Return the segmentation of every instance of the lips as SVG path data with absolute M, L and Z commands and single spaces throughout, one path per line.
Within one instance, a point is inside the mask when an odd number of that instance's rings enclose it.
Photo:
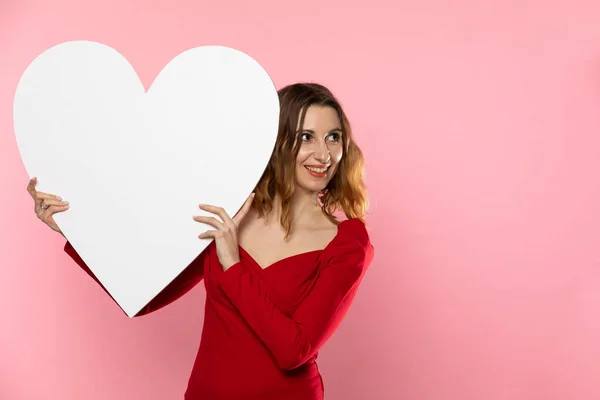
M 325 166 L 319 165 L 321 166 L 313 165 L 307 165 L 303 166 L 305 167 L 308 173 L 314 177 L 321 178 L 325 177 L 327 175 L 330 165 Z
M 322 173 L 327 171 L 329 169 L 330 165 L 325 166 L 321 165 L 305 165 L 305 169 L 306 168 L 310 171 L 318 173 Z

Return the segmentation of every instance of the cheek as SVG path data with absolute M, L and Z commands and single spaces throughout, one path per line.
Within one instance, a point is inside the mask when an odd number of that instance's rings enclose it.
M 301 147 L 297 155 L 296 160 L 299 164 L 304 162 L 310 155 L 310 149 L 306 149 L 306 147 Z
M 339 163 L 341 161 L 343 154 L 343 150 L 341 146 L 337 146 L 337 147 L 330 150 L 330 154 L 332 159 L 333 160 L 337 163 Z

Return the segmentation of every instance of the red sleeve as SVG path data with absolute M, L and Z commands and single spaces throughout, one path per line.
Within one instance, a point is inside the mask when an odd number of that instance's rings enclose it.
M 208 258 L 206 248 L 197 258 L 164 289 L 145 306 L 141 311 L 136 314 L 136 317 L 153 312 L 173 302 L 185 294 L 201 281 L 204 273 L 204 267 Z M 98 283 L 111 298 L 113 298 L 93 273 L 73 247 L 69 241 L 67 241 L 63 250 L 72 257 L 74 261 Z
M 373 249 L 362 221 L 358 220 L 362 228 L 354 229 L 335 239 L 331 246 L 325 249 L 323 262 L 316 282 L 311 292 L 291 317 L 286 315 L 273 303 L 259 280 L 240 262 L 235 264 L 218 276 L 218 282 L 223 291 L 242 316 L 270 351 L 281 369 L 290 370 L 298 367 L 313 357 L 338 327 L 350 306 L 363 275 L 373 257 Z

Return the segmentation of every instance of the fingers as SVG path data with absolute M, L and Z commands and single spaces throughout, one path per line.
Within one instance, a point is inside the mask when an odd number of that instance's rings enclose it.
M 250 210 L 256 193 L 252 193 L 248 198 L 238 213 L 234 216 L 233 221 L 234 222 L 236 226 L 238 226 L 240 222 Z
M 61 230 L 56 223 L 53 218 L 54 214 L 66 211 L 68 208 L 68 206 L 50 206 L 48 209 L 44 210 L 38 214 L 38 218 L 47 225 L 53 230 L 62 234 Z
M 59 212 L 65 211 L 71 207 L 67 204 L 59 204 L 62 202 L 58 202 L 55 204 L 51 205 L 44 209 L 40 207 L 36 213 L 37 217 L 45 222 L 46 222 L 46 219 L 54 214 L 54 213 Z
M 63 199 L 59 196 L 42 192 L 37 191 L 35 190 L 35 186 L 37 182 L 37 178 L 32 178 L 29 183 L 27 187 L 28 192 L 32 195 L 32 197 L 39 199 L 45 199 L 45 198 L 62 200 Z
M 28 182 L 27 190 L 34 200 L 35 204 L 34 210 L 37 214 L 43 201 L 44 205 L 48 204 L 55 204 L 51 201 L 56 200 L 63 200 L 60 196 L 55 195 L 37 191 L 35 190 L 35 186 L 37 182 L 37 178 L 35 177 Z
M 215 227 L 216 228 L 220 230 L 224 229 L 224 224 L 220 221 L 213 217 L 195 216 L 192 218 L 196 221 L 205 223 Z
M 62 198 L 58 196 L 41 192 L 36 192 L 35 197 L 36 200 L 44 200 L 44 203 L 48 204 L 48 200 L 62 200 Z
M 32 197 L 36 196 L 35 195 L 35 186 L 37 182 L 37 178 L 35 177 L 29 181 L 29 182 L 27 186 L 27 190 Z
M 52 206 L 57 206 L 61 210 L 66 206 L 65 210 L 69 206 L 69 202 L 57 200 L 53 196 L 49 198 L 45 197 L 38 202 L 36 201 L 35 211 L 39 218 L 39 214 L 47 210 Z
M 254 193 L 252 193 L 245 202 L 240 210 L 232 220 L 222 207 L 217 207 L 209 205 L 200 204 L 199 208 L 217 215 L 221 218 L 223 222 L 213 217 L 194 216 L 193 219 L 199 222 L 203 222 L 213 226 L 218 230 L 209 230 L 197 236 L 202 239 L 207 238 L 220 238 L 228 232 L 236 232 L 239 223 L 245 216 L 251 208 L 254 197 Z
M 217 238 L 222 236 L 223 235 L 221 231 L 215 230 L 209 230 L 205 232 L 204 232 L 198 236 L 198 237 L 202 239 L 209 238 Z
M 252 203 L 255 195 L 253 192 L 247 199 L 242 207 L 234 217 L 233 219 L 229 217 L 225 210 L 221 207 L 216 207 L 214 206 L 202 204 L 198 206 L 202 209 L 218 215 L 221 218 L 225 225 L 233 225 L 237 227 L 239 223 L 249 211 L 251 209 Z
M 53 197 L 49 198 L 44 198 L 43 201 L 43 209 L 46 209 L 51 206 L 62 206 L 69 205 L 69 202 L 65 201 L 58 200 Z
M 206 211 L 210 212 L 219 216 L 223 222 L 223 225 L 232 227 L 234 224 L 232 220 L 226 212 L 222 207 L 218 207 L 207 205 L 202 204 L 198 207 Z

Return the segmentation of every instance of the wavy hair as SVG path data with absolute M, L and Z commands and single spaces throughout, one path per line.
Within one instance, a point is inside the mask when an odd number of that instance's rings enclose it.
M 291 230 L 291 217 L 290 212 L 292 196 L 295 189 L 295 178 L 296 158 L 301 145 L 300 138 L 307 109 L 312 105 L 331 107 L 336 111 L 341 122 L 343 154 L 336 172 L 326 187 L 319 194 L 319 200 L 323 211 L 330 220 L 336 221 L 335 211 L 343 211 L 347 218 L 357 218 L 363 220 L 368 207 L 367 192 L 364 182 L 364 159 L 361 151 L 352 138 L 351 126 L 339 102 L 329 89 L 322 85 L 314 83 L 295 83 L 279 90 L 280 112 L 278 132 L 274 150 L 267 166 L 254 191 L 255 195 L 253 206 L 262 218 L 271 212 L 277 193 L 281 199 L 281 210 L 280 223 L 286 231 L 286 240 Z

